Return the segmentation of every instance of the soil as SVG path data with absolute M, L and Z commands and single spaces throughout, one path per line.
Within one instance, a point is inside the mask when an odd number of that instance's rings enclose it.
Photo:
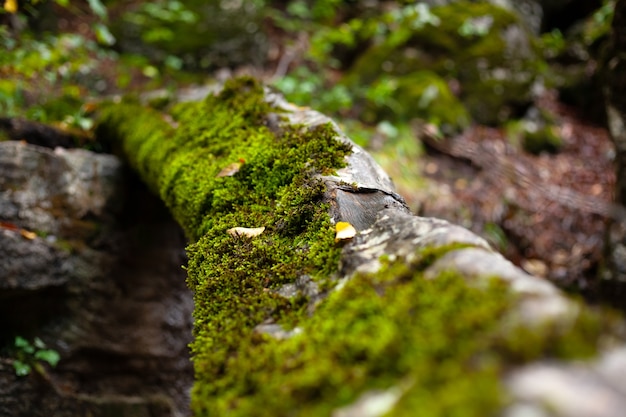
M 467 227 L 484 237 L 508 258 L 528 272 L 549 279 L 561 288 L 580 293 L 590 299 L 594 299 L 600 282 L 598 270 L 601 265 L 606 222 L 613 218 L 621 219 L 622 211 L 611 203 L 615 180 L 613 163 L 614 149 L 607 130 L 587 120 L 579 111 L 560 102 L 555 92 L 548 92 L 535 104 L 557 115 L 560 134 L 566 143 L 557 154 L 532 155 L 509 143 L 503 130 L 476 125 L 457 137 L 444 139 L 445 146 L 426 146 L 427 153 L 420 162 L 423 175 L 430 179 L 425 189 L 407 195 L 412 204 L 419 200 L 418 214 L 443 218 Z M 424 140 L 428 145 L 433 140 Z

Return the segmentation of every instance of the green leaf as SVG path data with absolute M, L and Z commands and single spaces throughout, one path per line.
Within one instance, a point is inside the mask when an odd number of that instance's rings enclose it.
M 303 1 L 296 0 L 288 4 L 287 8 L 287 12 L 291 15 L 298 18 L 305 19 L 310 19 L 312 15 L 311 11 L 309 10 L 309 6 Z
M 34 342 L 34 346 L 39 349 L 45 349 L 46 347 L 45 343 L 38 337 L 35 337 Z
M 106 8 L 100 0 L 87 0 L 91 9 L 94 13 L 97 16 L 104 21 L 107 17 L 107 10 Z
M 19 336 L 18 335 L 15 339 L 14 346 L 17 347 L 22 348 L 28 346 L 30 346 L 30 343 L 25 339 Z
M 35 353 L 35 358 L 46 362 L 52 366 L 53 367 L 55 367 L 59 361 L 60 360 L 60 356 L 58 352 L 54 350 L 50 349 L 46 349 L 44 350 L 40 350 Z
M 29 374 L 31 369 L 31 366 L 26 363 L 23 362 L 18 360 L 14 360 L 13 362 L 13 366 L 15 370 L 16 375 L 19 376 L 25 376 Z
M 14 346 L 18 348 L 23 352 L 32 354 L 35 350 L 33 346 L 25 339 L 19 336 L 18 335 L 15 339 Z
M 168 55 L 165 60 L 165 66 L 169 68 L 175 70 L 179 70 L 182 68 L 183 64 L 183 60 L 180 58 L 176 56 L 172 55 Z
M 103 45 L 110 46 L 114 44 L 116 40 L 115 38 L 109 30 L 107 26 L 101 23 L 96 23 L 94 26 L 94 30 L 96 37 L 97 42 Z

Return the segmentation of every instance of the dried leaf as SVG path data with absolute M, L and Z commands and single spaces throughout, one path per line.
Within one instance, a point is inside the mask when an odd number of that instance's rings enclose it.
M 251 228 L 239 227 L 235 227 L 227 230 L 227 231 L 231 236 L 236 237 L 241 236 L 250 237 L 254 237 L 259 235 L 263 233 L 266 227 Z
M 353 238 L 357 232 L 355 228 L 348 222 L 338 222 L 335 227 L 336 233 L 335 241 L 345 240 Z
M 217 175 L 217 177 L 223 177 L 232 176 L 236 174 L 240 169 L 243 164 L 242 159 L 240 159 L 240 162 L 235 162 L 230 164 L 221 170 Z
M 31 240 L 35 239 L 37 236 L 38 235 L 34 232 L 28 231 L 24 229 L 20 229 L 20 234 L 25 238 Z

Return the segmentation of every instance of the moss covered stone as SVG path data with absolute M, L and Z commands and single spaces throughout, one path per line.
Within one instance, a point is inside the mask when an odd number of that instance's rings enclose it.
M 448 252 L 465 248 L 464 243 L 418 249 L 413 262 L 381 260 L 383 266 L 377 273 L 358 273 L 333 290 L 333 274 L 337 274 L 341 245 L 335 241 L 324 184 L 315 178 L 342 167 L 351 147 L 336 139 L 336 132 L 328 125 L 310 128 L 270 122 L 278 112 L 264 101 L 263 88 L 255 81 L 247 78 L 229 82 L 218 96 L 208 96 L 203 102 L 178 104 L 167 115 L 132 104 L 113 105 L 103 111 L 97 133 L 114 141 L 153 191 L 164 200 L 189 237 L 188 283 L 195 295 L 195 338 L 192 348 L 196 379 L 192 395 L 192 408 L 197 416 L 326 416 L 357 401 L 365 392 L 396 389 L 397 395 L 388 412 L 393 415 L 412 415 L 420 409 L 420 416 L 493 415 L 503 403 L 499 379 L 508 362 L 522 362 L 540 357 L 548 350 L 545 345 L 568 346 L 567 338 L 577 333 L 575 354 L 593 352 L 601 326 L 590 320 L 582 333 L 575 324 L 560 332 L 547 331 L 538 335 L 540 349 L 524 350 L 525 328 L 505 329 L 500 319 L 515 306 L 515 296 L 494 279 L 486 288 L 469 286 L 457 271 L 443 272 L 435 279 L 424 279 L 424 270 Z M 303 277 L 313 278 L 329 295 L 315 306 L 302 294 L 289 298 L 279 295 L 281 287 Z M 228 234 L 232 227 L 266 227 L 261 235 L 250 237 Z M 286 336 L 279 339 L 263 331 L 261 325 L 281 326 Z
M 460 84 L 460 99 L 475 120 L 482 123 L 493 124 L 502 122 L 530 103 L 530 86 L 536 81 L 537 75 L 546 65 L 538 52 L 536 39 L 525 26 L 520 17 L 507 10 L 488 2 L 455 1 L 445 5 L 429 8 L 433 17 L 429 24 L 418 25 L 412 20 L 399 21 L 393 31 L 385 37 L 372 37 L 370 48 L 360 56 L 348 73 L 344 82 L 351 87 L 376 83 L 383 79 L 396 78 L 400 80 L 409 75 L 423 71 L 431 71 L 446 80 L 458 80 Z M 460 110 L 456 104 L 448 109 L 433 106 L 427 119 L 434 118 L 444 123 L 456 123 L 466 117 L 464 109 Z M 423 117 L 424 110 L 420 110 L 419 101 L 405 94 L 406 100 L 398 101 L 398 106 L 403 108 L 405 113 L 414 110 L 415 116 Z M 443 91 L 436 81 L 432 81 L 431 85 Z

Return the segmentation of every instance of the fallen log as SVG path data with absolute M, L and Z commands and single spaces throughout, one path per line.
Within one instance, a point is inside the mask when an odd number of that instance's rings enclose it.
M 193 356 L 196 377 L 191 404 L 195 415 L 322 415 L 345 416 L 411 415 L 435 416 L 503 414 L 516 417 L 526 410 L 555 410 L 565 417 L 585 409 L 562 406 L 563 397 L 534 395 L 523 389 L 523 371 L 547 359 L 557 362 L 594 356 L 620 344 L 621 321 L 569 298 L 547 281 L 526 274 L 499 255 L 481 237 L 445 221 L 411 215 L 389 178 L 364 150 L 348 139 L 336 124 L 316 111 L 294 106 L 249 78 L 228 81 L 218 95 L 209 94 L 203 101 L 176 104 L 165 114 L 135 103 L 116 103 L 103 108 L 96 136 L 112 143 L 154 192 L 161 197 L 189 238 L 187 274 L 195 300 Z M 626 398 L 613 381 L 602 387 L 611 405 L 596 416 L 618 415 Z

